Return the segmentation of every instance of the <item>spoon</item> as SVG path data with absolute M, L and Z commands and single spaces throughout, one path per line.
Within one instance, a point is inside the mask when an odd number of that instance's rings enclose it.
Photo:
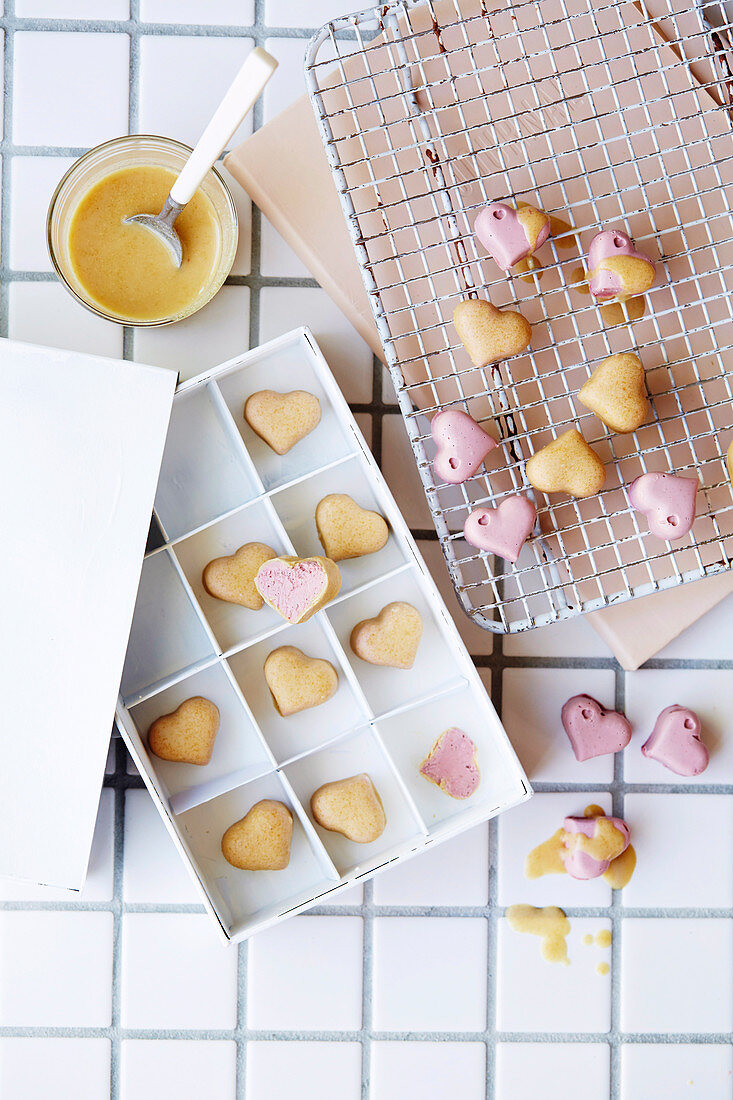
M 182 245 L 173 223 L 190 200 L 241 122 L 253 106 L 279 63 L 259 46 L 250 52 L 233 82 L 175 181 L 160 213 L 156 215 L 141 213 L 125 218 L 124 223 L 142 226 L 153 234 L 167 249 L 176 268 L 180 268 L 182 261 Z

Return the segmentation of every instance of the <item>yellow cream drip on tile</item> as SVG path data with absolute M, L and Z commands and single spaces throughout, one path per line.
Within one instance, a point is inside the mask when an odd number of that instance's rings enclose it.
M 571 844 L 590 854 L 592 858 L 602 861 L 610 860 L 610 866 L 602 877 L 615 889 L 621 889 L 629 882 L 635 868 L 637 858 L 631 844 L 619 855 L 606 854 L 620 851 L 625 838 L 606 816 L 605 811 L 597 804 L 589 804 L 584 811 L 584 816 L 598 819 L 595 838 L 589 838 L 579 833 L 569 834 L 561 827 L 552 836 L 530 851 L 525 860 L 525 878 L 534 879 L 550 874 L 566 874 L 562 853 L 567 850 L 566 837 Z
M 594 941 L 593 934 L 588 933 L 583 936 L 582 942 L 586 946 L 591 946 Z
M 514 931 L 535 935 L 542 937 L 542 957 L 549 962 L 559 962 L 569 966 L 566 938 L 570 931 L 570 923 L 564 911 L 554 905 L 540 908 L 525 904 L 517 904 L 507 908 L 506 916 Z
M 642 296 L 637 296 L 615 301 L 599 307 L 604 323 L 608 327 L 614 327 L 626 323 L 631 323 L 642 318 L 646 311 L 646 299 Z
M 543 266 L 537 258 L 530 255 L 518 261 L 514 268 L 515 273 L 525 282 L 533 282 L 536 277 L 538 279 L 542 277 Z
M 733 484 L 733 441 L 729 446 L 727 452 L 727 468 L 729 478 Z
M 555 834 L 530 852 L 525 861 L 525 876 L 530 879 L 535 879 L 548 874 L 565 874 L 565 867 L 560 854 L 564 851 L 563 839 L 565 834 L 564 829 L 560 828 Z
M 587 271 L 581 264 L 573 269 L 570 275 L 570 282 L 574 290 L 581 294 L 588 296 L 590 292 L 587 280 Z
M 612 861 L 608 869 L 603 875 L 604 880 L 614 889 L 622 889 L 628 884 L 634 872 L 636 865 L 636 853 L 631 843 L 622 854 Z
M 601 976 L 604 976 L 608 974 L 610 970 L 610 965 L 606 962 L 601 962 L 596 965 L 596 973 Z
M 594 942 L 597 947 L 608 948 L 612 945 L 612 932 L 608 929 L 603 929 L 596 933 Z

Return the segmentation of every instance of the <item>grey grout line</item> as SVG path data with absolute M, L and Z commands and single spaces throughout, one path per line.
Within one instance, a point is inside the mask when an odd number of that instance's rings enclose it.
M 368 1100 L 370 1094 L 373 1022 L 374 926 L 373 880 L 363 882 L 363 903 L 361 907 L 363 936 L 362 975 L 362 1022 L 360 1037 L 362 1052 L 361 1075 L 361 1092 L 362 1100 Z

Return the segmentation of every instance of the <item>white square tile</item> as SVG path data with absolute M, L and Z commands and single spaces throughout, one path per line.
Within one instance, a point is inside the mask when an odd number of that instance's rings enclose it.
M 632 841 L 637 854 L 637 870 L 623 893 L 623 904 L 628 907 L 733 908 L 733 795 L 627 794 L 624 801 L 624 816 L 632 830 Z
M 97 317 L 74 300 L 61 284 L 53 282 L 23 283 L 16 282 L 9 285 L 9 314 L 8 335 L 13 339 L 75 351 L 120 358 L 123 350 L 123 327 Z
M 581 763 L 577 761 L 561 721 L 562 707 L 569 698 L 584 693 L 596 699 L 606 708 L 614 709 L 615 677 L 613 670 L 541 668 L 508 668 L 503 673 L 502 718 L 506 730 L 531 782 L 611 783 L 614 773 L 614 754 L 599 756 Z
M 358 1100 L 361 1096 L 361 1068 L 362 1052 L 360 1043 L 344 1042 L 302 1041 L 249 1042 L 247 1052 L 247 1095 L 250 1100 L 279 1100 L 297 1095 L 297 1100 Z
M 623 923 L 621 946 L 621 1030 L 628 1032 L 655 1033 L 729 1033 L 733 1028 L 733 1000 L 730 993 L 733 980 L 733 921 L 722 919 L 645 919 L 627 918 Z
M 374 900 L 378 905 L 431 906 L 485 906 L 488 901 L 488 829 L 486 825 L 480 825 L 453 839 L 437 845 L 403 864 L 376 877 L 374 883 Z
M 262 343 L 304 324 L 310 327 L 348 401 L 355 402 L 369 402 L 372 395 L 372 351 L 321 288 L 287 287 L 264 287 L 260 295 L 260 325 L 259 342 Z
M 300 916 L 256 936 L 249 944 L 248 1025 L 256 1029 L 279 1030 L 357 1030 L 362 1024 L 362 962 L 363 922 L 360 917 Z
M 109 1039 L 51 1038 L 8 1037 L 0 1039 L 0 1095 L 7 1100 L 108 1100 L 110 1093 L 110 1063 L 111 1045 Z
M 254 45 L 250 38 L 207 36 L 144 36 L 140 37 L 140 91 L 139 128 L 142 133 L 163 134 L 192 146 L 197 141 Z M 235 147 L 252 133 L 251 115 L 247 117 L 230 138 L 229 148 Z M 177 89 L 175 95 L 170 94 L 173 87 Z
M 245 276 L 251 273 L 252 223 L 252 203 L 245 191 L 221 162 L 217 164 L 217 169 L 229 187 L 237 210 L 238 220 L 238 244 L 230 275 L 235 276 Z
M 730 628 L 731 618 L 733 611 L 733 595 L 730 595 L 671 642 L 655 656 L 660 659 L 685 659 L 693 657 L 698 660 L 733 660 L 733 632 Z
M 113 921 L 110 912 L 92 912 L 7 911 L 0 914 L 0 1026 L 62 1027 L 108 1027 L 111 1020 L 112 951 Z
M 5 878 L 0 879 L 0 900 L 11 901 L 67 901 L 102 902 L 112 899 L 113 893 L 114 863 L 114 792 L 110 789 L 104 789 L 101 794 L 99 809 L 93 839 L 87 877 L 81 892 L 27 883 Z
M 46 32 L 16 32 L 14 39 L 13 139 L 16 145 L 75 147 L 86 148 L 128 132 L 129 37 L 126 33 Z
M 733 711 L 733 678 L 729 671 L 712 669 L 644 669 L 626 675 L 626 713 L 634 728 L 632 740 L 624 753 L 624 779 L 630 783 L 669 783 L 694 785 L 733 782 L 733 739 L 730 735 L 730 716 Z M 659 714 L 664 708 L 674 704 L 686 705 L 699 715 L 702 725 L 702 737 L 710 752 L 709 767 L 698 777 L 679 777 L 658 762 L 645 758 L 640 751 L 641 746 L 650 734 Z
M 730 1044 L 634 1044 L 624 1044 L 621 1049 L 621 1095 L 628 1098 L 645 1096 L 652 1100 L 649 1090 L 652 1086 L 656 1094 L 664 1100 L 729 1100 L 733 1089 L 733 1049 Z
M 168 904 L 200 904 L 200 897 L 147 790 L 127 790 L 125 801 L 123 890 L 125 901 L 129 903 Z
M 498 924 L 497 999 L 497 1027 L 499 1031 L 560 1033 L 565 1032 L 606 1033 L 611 1027 L 611 975 L 599 975 L 595 969 L 598 961 L 608 961 L 583 943 L 583 936 L 610 928 L 610 921 L 597 918 L 570 918 L 571 929 L 567 938 L 569 965 L 548 963 L 541 956 L 541 937 L 514 931 L 507 920 L 503 917 Z
M 15 0 L 15 16 L 21 18 L 65 19 L 78 20 L 128 20 L 130 15 L 130 0 Z
M 306 5 L 300 0 L 266 0 L 265 9 L 265 21 L 268 26 L 279 27 L 299 27 L 318 28 L 328 21 L 344 14 L 354 6 L 343 0 L 310 0 Z
M 262 275 L 266 277 L 305 278 L 310 277 L 310 271 L 267 219 L 263 216 L 260 220 L 260 270 Z
M 189 1029 L 230 1029 L 237 1024 L 237 953 L 219 941 L 208 915 L 186 914 L 127 914 L 123 917 L 122 946 L 121 1022 L 124 1028 Z
M 552 1043 L 527 1044 L 519 1043 L 499 1043 L 496 1052 L 496 1100 L 563 1100 L 576 1096 L 581 1081 L 583 1100 L 609 1100 L 610 1050 L 609 1045 L 592 1043 Z M 628 1093 L 628 1100 L 637 1094 Z M 641 1091 L 639 1098 L 646 1095 Z
M 503 639 L 503 651 L 507 656 L 531 656 L 560 658 L 569 657 L 601 658 L 612 656 L 611 650 L 586 620 L 584 616 L 576 617 L 543 627 L 518 633 L 506 635 Z
M 254 20 L 254 0 L 207 0 L 203 7 L 200 0 L 140 0 L 140 19 L 144 22 L 180 24 L 197 24 L 238 26 L 250 26 Z
M 240 286 L 224 286 L 207 306 L 191 317 L 170 326 L 137 330 L 135 334 L 134 353 L 136 361 L 156 366 L 166 367 L 179 372 L 182 381 L 248 350 L 249 344 L 249 288 Z
M 306 87 L 304 73 L 304 56 L 307 43 L 307 39 L 291 39 L 279 37 L 265 40 L 265 49 L 278 60 L 279 66 L 265 89 L 263 96 L 263 120 L 268 122 L 306 93 Z
M 418 540 L 418 546 L 434 581 L 469 652 L 474 656 L 489 654 L 493 652 L 494 636 L 471 621 L 459 605 L 440 545 L 437 541 Z M 490 670 L 481 670 L 485 685 L 490 691 L 491 675 Z
M 424 1100 L 442 1100 L 453 1095 L 459 1100 L 486 1100 L 486 1046 L 478 1042 L 450 1042 L 382 1041 L 371 1043 L 371 1096 L 376 1100 L 404 1100 L 406 1095 Z
M 29 157 L 15 156 L 10 162 L 10 226 L 9 259 L 11 268 L 16 271 L 51 271 L 52 267 L 46 242 L 46 216 L 51 197 L 58 183 L 72 162 L 72 158 L 60 157 Z
M 382 467 L 385 477 L 410 528 L 433 530 L 433 522 L 408 435 L 401 414 L 390 414 L 384 416 L 382 422 Z
M 178 1100 L 200 1100 L 203 1089 L 208 1096 L 220 1100 L 236 1100 L 236 1044 L 231 1040 L 125 1040 L 121 1044 L 120 1100 L 159 1100 L 162 1096 L 174 1097 Z
M 602 792 L 575 792 L 571 793 L 537 793 L 530 801 L 503 814 L 498 822 L 498 903 L 503 906 L 525 903 L 537 906 L 556 905 L 563 907 L 609 906 L 611 899 L 611 889 L 602 878 L 585 881 L 576 880 L 567 875 L 548 875 L 531 881 L 524 876 L 524 865 L 527 854 L 560 828 L 566 816 L 581 814 L 587 805 L 595 803 L 601 806 L 607 814 L 611 811 L 611 796 Z
M 482 918 L 404 917 L 382 917 L 374 920 L 373 1005 L 373 1025 L 376 1030 L 426 1032 L 431 1031 L 479 1031 L 486 1027 L 487 951 L 487 922 Z

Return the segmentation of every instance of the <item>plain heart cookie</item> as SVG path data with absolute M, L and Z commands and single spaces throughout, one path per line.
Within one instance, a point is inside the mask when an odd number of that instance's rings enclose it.
M 545 212 L 523 203 L 517 210 L 503 203 L 496 202 L 489 205 L 480 212 L 474 223 L 474 233 L 501 269 L 508 270 L 521 260 L 532 254 L 546 242 L 550 233 L 550 218 Z
M 431 422 L 431 434 L 437 448 L 433 463 L 434 471 L 440 479 L 450 484 L 461 484 L 475 474 L 488 454 L 497 446 L 495 440 L 476 423 L 468 414 L 458 409 L 448 409 L 440 412 L 434 416 Z
M 662 764 L 674 773 L 685 776 L 695 776 L 700 774 L 707 768 L 709 761 L 709 752 L 701 738 L 701 723 L 697 714 L 688 708 L 678 705 L 673 705 L 664 709 L 658 717 L 651 735 L 643 745 L 641 751 L 645 756 Z
M 330 559 L 317 556 L 302 558 L 287 555 L 271 559 L 262 564 L 255 575 L 255 586 L 263 600 L 291 624 L 305 622 L 338 594 L 341 586 L 341 576 L 337 565 Z
M 495 554 L 513 563 L 517 561 L 522 548 L 532 531 L 536 520 L 536 507 L 526 496 L 515 494 L 506 498 L 495 508 L 479 508 L 470 513 L 464 525 L 464 536 L 467 542 L 479 549 Z
M 607 357 L 594 371 L 578 393 L 578 400 L 595 414 L 612 431 L 622 434 L 637 430 L 649 417 L 649 403 L 646 392 L 644 368 L 638 356 L 631 353 L 619 353 Z
M 577 760 L 581 762 L 598 756 L 616 753 L 627 746 L 631 738 L 632 732 L 631 725 L 624 715 L 618 712 L 606 709 L 589 695 L 578 695 L 567 700 L 561 710 L 561 721 Z
M 564 492 L 575 497 L 584 498 L 599 492 L 605 481 L 605 466 L 599 457 L 576 429 L 570 429 L 532 456 L 526 463 L 526 475 L 531 484 L 537 489 L 546 493 Z
M 381 799 L 369 775 L 362 773 L 338 781 L 326 783 L 315 791 L 311 799 L 311 811 L 316 822 L 325 829 L 336 832 L 357 843 L 369 844 L 381 836 L 386 826 L 386 817 Z
M 481 777 L 477 762 L 477 752 L 476 745 L 468 735 L 459 728 L 454 727 L 445 731 L 437 738 L 430 751 L 419 767 L 420 774 L 437 786 L 452 798 L 462 800 L 469 798 L 479 786 Z
M 338 675 L 332 664 L 325 659 L 309 657 L 295 646 L 281 646 L 269 654 L 264 665 L 264 674 L 276 708 L 283 717 L 320 705 L 332 697 L 338 689 Z
M 491 363 L 510 358 L 525 350 L 530 343 L 532 331 L 530 323 L 517 311 L 501 311 L 485 300 L 467 299 L 456 307 L 453 314 L 453 321 L 459 337 L 471 360 L 476 367 L 483 367 Z
M 696 500 L 699 483 L 697 479 L 662 473 L 647 473 L 637 478 L 628 488 L 628 497 L 633 508 L 646 516 L 650 532 L 657 537 L 666 541 L 672 541 L 684 537 L 691 530 L 696 514 Z
M 422 618 L 416 608 L 405 602 L 398 601 L 386 605 L 377 616 L 357 623 L 351 632 L 350 647 L 357 657 L 371 664 L 409 670 L 414 664 L 423 630 Z
M 363 508 L 347 494 L 329 494 L 320 501 L 316 508 L 315 519 L 318 536 L 328 558 L 335 562 L 375 553 L 384 547 L 390 534 L 386 520 L 378 513 Z
M 282 870 L 289 865 L 293 826 L 293 817 L 287 806 L 276 800 L 262 800 L 253 806 L 245 816 L 227 829 L 221 840 L 221 851 L 228 863 L 237 869 L 253 871 Z
M 635 250 L 632 240 L 627 234 L 617 230 L 606 230 L 596 235 L 590 245 L 588 255 L 588 284 L 591 295 L 599 301 L 617 297 L 624 298 L 642 294 L 652 286 L 655 276 L 655 264 L 648 256 Z
M 206 766 L 210 761 L 220 722 L 220 714 L 216 705 L 205 697 L 195 696 L 183 701 L 176 710 L 158 718 L 149 728 L 147 737 L 149 750 L 160 759 L 202 766 Z
M 255 433 L 278 455 L 283 455 L 318 426 L 321 416 L 320 404 L 317 397 L 307 391 L 296 390 L 285 393 L 269 390 L 262 390 L 251 395 L 244 405 L 244 418 Z
M 265 544 L 257 542 L 250 542 L 238 548 L 233 555 L 217 558 L 208 563 L 203 571 L 202 582 L 205 589 L 212 597 L 257 611 L 263 607 L 263 600 L 256 588 L 254 579 L 258 569 L 266 561 L 277 557 L 277 552 Z

